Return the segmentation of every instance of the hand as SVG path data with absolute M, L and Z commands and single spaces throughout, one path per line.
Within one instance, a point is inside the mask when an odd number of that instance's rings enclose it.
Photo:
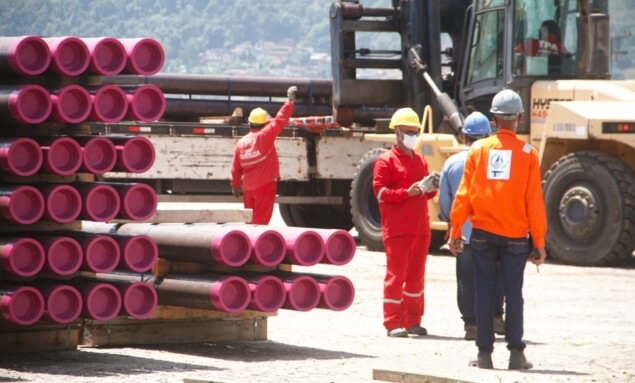
M 532 263 L 538 266 L 544 263 L 546 256 L 546 252 L 544 248 L 534 248 L 534 251 L 535 251 L 539 254 L 539 258 L 534 258 L 534 254 L 533 250 L 529 258 L 530 259 Z
M 421 196 L 423 193 L 421 189 L 420 190 L 419 182 L 415 182 L 408 188 L 407 193 L 409 197 L 417 196 Z
M 463 241 L 462 239 L 450 239 L 448 243 L 449 244 L 450 252 L 455 256 L 464 250 Z
M 425 177 L 424 179 L 419 182 L 419 186 L 423 193 L 426 193 L 438 189 L 440 176 L 439 172 L 435 172 Z
M 240 187 L 232 187 L 232 193 L 235 198 L 240 198 L 242 194 L 242 188 Z
M 291 102 L 295 102 L 297 89 L 297 86 L 292 86 L 288 88 L 287 92 L 288 100 Z

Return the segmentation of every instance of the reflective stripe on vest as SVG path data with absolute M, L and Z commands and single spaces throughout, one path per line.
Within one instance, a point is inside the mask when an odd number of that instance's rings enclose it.
M 420 296 L 423 296 L 424 292 L 423 288 L 420 292 L 416 293 L 410 293 L 406 291 L 403 291 L 403 295 L 413 298 L 416 298 Z

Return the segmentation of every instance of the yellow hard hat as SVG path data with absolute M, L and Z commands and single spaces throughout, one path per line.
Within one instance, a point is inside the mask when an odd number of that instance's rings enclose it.
M 257 108 L 252 110 L 249 116 L 248 121 L 253 124 L 256 125 L 260 125 L 265 123 L 267 118 L 267 111 L 261 108 Z
M 391 129 L 395 129 L 396 126 L 411 126 L 415 127 L 420 128 L 420 124 L 418 115 L 413 109 L 409 108 L 403 108 L 397 110 L 393 115 L 390 122 L 389 127 Z

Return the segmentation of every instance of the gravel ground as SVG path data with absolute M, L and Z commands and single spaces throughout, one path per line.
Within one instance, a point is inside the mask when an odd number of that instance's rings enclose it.
M 81 348 L 77 351 L 6 355 L 0 356 L 0 382 L 178 382 L 191 381 L 228 383 L 233 382 L 333 382 L 352 383 L 373 381 L 373 370 L 390 370 L 430 376 L 420 382 L 635 382 L 635 265 L 616 268 L 586 268 L 546 264 L 538 271 L 530 263 L 525 272 L 525 338 L 528 344 L 526 354 L 536 367 L 531 371 L 519 372 L 506 370 L 508 353 L 503 340 L 498 338 L 494 355 L 495 370 L 481 370 L 467 366 L 467 361 L 476 355 L 474 343 L 463 340 L 462 324 L 456 304 L 455 260 L 449 255 L 429 256 L 426 277 L 426 311 L 422 325 L 429 330 L 430 336 L 393 339 L 387 337 L 382 326 L 381 300 L 385 258 L 383 253 L 369 252 L 359 246 L 355 259 L 348 265 L 339 267 L 322 265 L 294 270 L 349 276 L 356 287 L 356 300 L 348 310 L 339 312 L 318 309 L 308 312 L 280 310 L 278 316 L 268 319 L 268 340 L 149 346 L 120 348 Z M 435 379 L 431 377 L 443 377 L 451 380 Z

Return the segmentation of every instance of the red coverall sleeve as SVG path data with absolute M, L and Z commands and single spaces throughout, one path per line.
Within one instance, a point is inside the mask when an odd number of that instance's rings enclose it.
M 405 200 L 408 198 L 407 189 L 401 188 L 392 189 L 389 187 L 390 183 L 391 168 L 388 162 L 383 157 L 378 157 L 373 166 L 373 191 L 379 202 L 400 202 Z
M 266 125 L 259 134 L 263 137 L 265 143 L 273 145 L 273 143 L 282 131 L 283 128 L 288 124 L 294 108 L 294 104 L 288 101 L 283 104 L 283 105 L 277 114 L 275 118 Z
M 230 183 L 232 187 L 236 188 L 241 186 L 242 180 L 242 172 L 243 174 L 242 168 L 240 164 L 239 157 L 239 150 L 237 145 L 234 150 L 233 160 L 231 167 L 231 179 Z
M 529 218 L 530 230 L 534 246 L 538 248 L 545 248 L 545 236 L 547 228 L 546 215 L 543 200 L 539 163 L 536 150 L 532 148 L 530 164 L 529 177 L 525 199 L 527 208 L 527 217 Z
M 450 236 L 451 239 L 460 239 L 462 236 L 462 227 L 465 222 L 472 213 L 472 208 L 470 198 L 470 193 L 474 176 L 475 167 L 474 154 L 471 148 L 465 163 L 463 176 L 455 197 L 450 214 L 451 229 Z

